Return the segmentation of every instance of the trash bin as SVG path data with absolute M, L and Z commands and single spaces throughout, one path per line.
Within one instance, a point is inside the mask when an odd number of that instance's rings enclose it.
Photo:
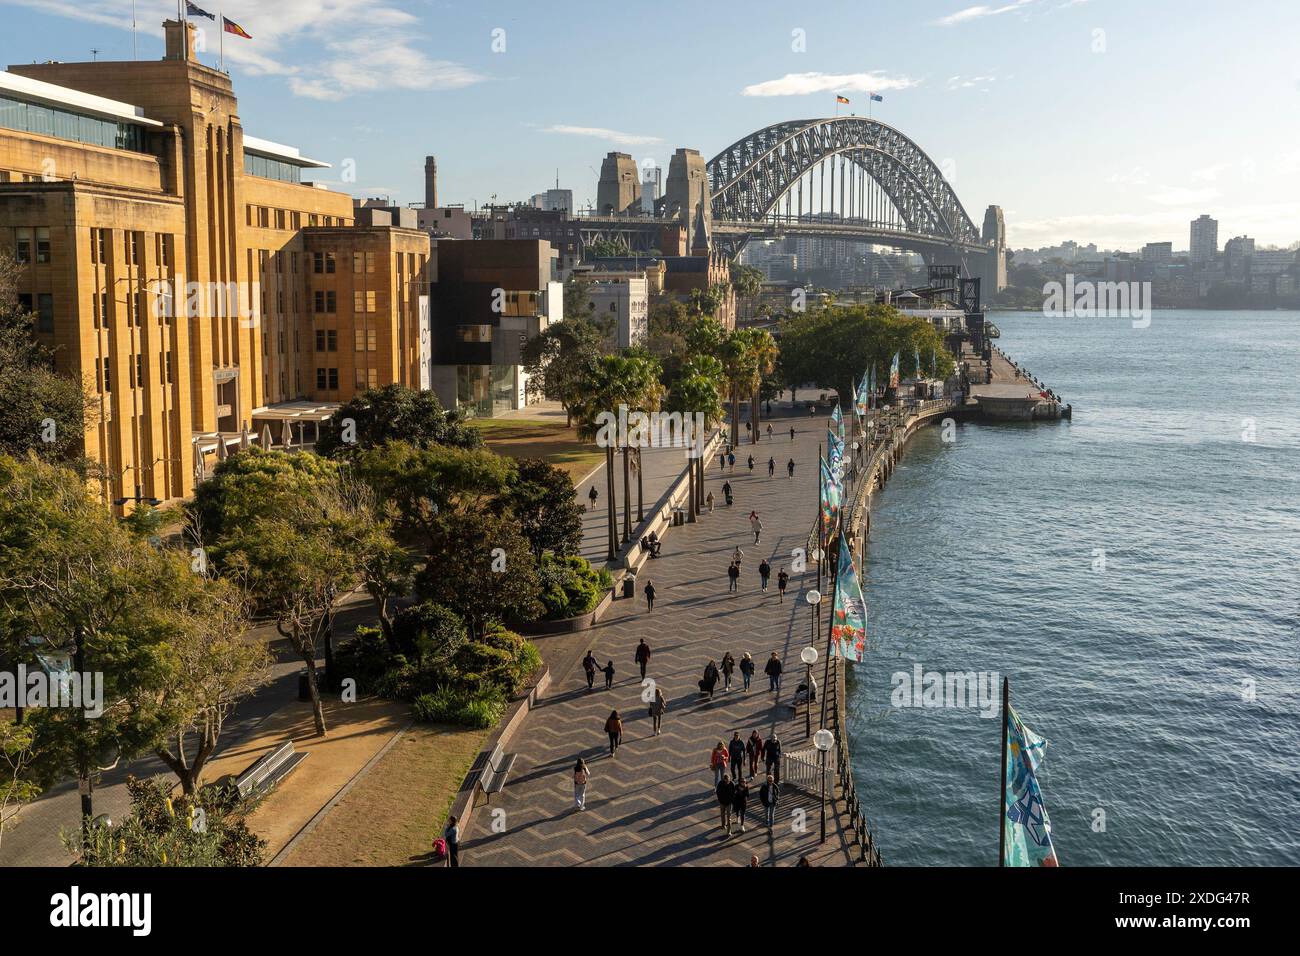
M 622 586 L 622 596 L 625 598 L 631 598 L 635 597 L 635 577 L 632 575 L 628 575 L 623 579 Z
M 311 701 L 308 670 L 305 668 L 300 671 L 298 678 L 298 699 L 301 701 Z

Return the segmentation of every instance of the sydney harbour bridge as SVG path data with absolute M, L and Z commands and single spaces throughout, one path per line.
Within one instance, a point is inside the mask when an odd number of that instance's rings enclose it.
M 889 125 L 867 118 L 848 116 L 777 123 L 740 138 L 705 163 L 694 151 L 682 150 L 672 159 L 665 194 L 655 202 L 655 217 L 637 217 L 616 197 L 612 159 L 624 154 L 609 154 L 599 189 L 603 201 L 594 214 L 580 220 L 584 241 L 615 240 L 638 252 L 654 248 L 657 238 L 652 224 L 668 219 L 691 225 L 698 221 L 701 205 L 713 245 L 732 256 L 753 240 L 796 237 L 869 243 L 919 252 L 930 265 L 958 265 L 965 275 L 983 277 L 986 290 L 993 291 L 1005 283 L 1005 233 L 1000 208 L 990 205 L 981 228 L 967 213 L 939 165 L 913 140 Z

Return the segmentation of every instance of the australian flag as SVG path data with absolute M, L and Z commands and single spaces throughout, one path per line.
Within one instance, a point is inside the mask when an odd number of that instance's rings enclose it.
M 186 10 L 187 16 L 194 17 L 203 17 L 215 22 L 215 15 L 203 9 L 189 0 L 186 0 Z

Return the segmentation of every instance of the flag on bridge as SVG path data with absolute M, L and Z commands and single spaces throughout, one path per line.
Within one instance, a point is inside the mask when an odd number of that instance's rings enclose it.
M 840 495 L 838 485 L 825 459 L 819 459 L 820 465 L 820 505 L 823 534 L 828 534 L 833 525 L 840 506 Z
M 186 0 L 186 15 L 192 17 L 201 17 L 206 18 L 215 22 L 215 15 L 203 9 L 189 0 Z
M 866 607 L 859 577 L 853 564 L 851 550 L 842 531 L 831 629 L 830 654 L 860 664 L 865 658 Z
M 1059 866 L 1051 836 L 1051 825 L 1036 778 L 1036 772 L 1042 761 L 1047 742 L 1024 725 L 1016 712 L 1006 701 L 1007 689 L 1004 683 L 1005 773 L 1003 795 L 1003 866 Z
M 223 15 L 223 28 L 224 32 L 230 33 L 246 39 L 252 40 L 251 35 L 246 32 L 241 26 Z
M 849 105 L 850 101 L 848 98 L 841 95 L 837 95 L 836 100 L 837 104 Z

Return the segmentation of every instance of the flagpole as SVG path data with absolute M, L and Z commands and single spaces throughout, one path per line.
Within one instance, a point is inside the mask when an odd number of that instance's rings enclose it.
M 825 729 L 827 712 L 826 711 L 828 690 L 830 678 L 829 674 L 835 609 L 838 591 L 838 571 L 840 557 L 839 553 L 842 548 L 842 532 L 837 536 L 836 555 L 837 571 L 831 588 L 830 621 L 827 631 L 826 660 L 824 670 L 824 681 L 820 692 L 822 696 L 821 718 L 821 727 Z M 836 667 L 838 677 L 838 661 Z
M 999 844 L 999 867 L 1005 866 L 1005 821 L 1006 811 L 1005 807 L 1007 760 L 1007 727 L 1009 703 L 1009 679 L 1004 676 L 1002 690 L 1002 707 L 1001 780 L 998 822 Z
M 822 446 L 819 442 L 818 449 L 818 479 L 817 528 L 817 539 L 818 543 L 816 560 L 817 564 L 817 589 L 820 594 L 822 586 L 822 568 L 823 538 L 823 516 L 822 512 L 823 504 L 822 500 L 824 492 L 823 490 L 824 480 L 822 464 Z
M 225 24 L 224 9 L 220 7 L 219 14 L 221 18 L 219 37 L 219 72 L 224 72 L 224 40 Z

